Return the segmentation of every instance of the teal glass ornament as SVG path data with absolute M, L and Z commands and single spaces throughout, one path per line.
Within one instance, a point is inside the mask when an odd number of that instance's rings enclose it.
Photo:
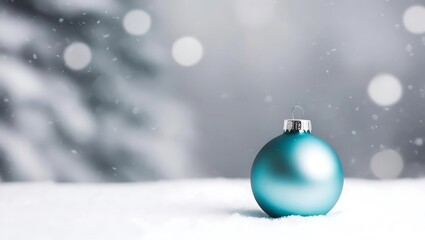
M 255 198 L 260 207 L 271 217 L 279 217 L 292 215 L 309 216 L 326 214 L 331 210 L 338 200 L 342 191 L 344 179 L 344 175 L 342 166 L 338 156 L 331 146 L 319 138 L 311 134 L 311 122 L 308 120 L 292 118 L 284 121 L 284 133 L 268 142 L 259 152 L 254 161 L 251 172 L 251 187 Z

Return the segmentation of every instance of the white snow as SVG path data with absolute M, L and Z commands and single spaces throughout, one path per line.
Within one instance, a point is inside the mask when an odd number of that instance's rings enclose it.
M 348 179 L 345 183 L 343 193 L 336 207 L 326 216 L 305 217 L 293 216 L 273 220 L 263 213 L 254 200 L 248 180 L 237 180 L 215 179 L 213 180 L 193 180 L 124 184 L 91 184 L 17 183 L 0 185 L 0 239 L 16 240 L 20 239 L 43 240 L 89 239 L 93 240 L 124 239 L 128 240 L 137 239 L 306 239 L 419 239 L 425 234 L 423 226 L 425 219 L 425 179 L 384 181 L 358 180 Z

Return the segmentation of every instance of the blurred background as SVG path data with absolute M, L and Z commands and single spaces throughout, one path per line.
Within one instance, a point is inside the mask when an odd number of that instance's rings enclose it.
M 136 181 L 182 178 L 216 177 L 245 178 L 249 176 L 251 164 L 260 148 L 269 140 L 282 133 L 283 120 L 290 117 L 293 105 L 302 105 L 306 118 L 312 121 L 313 133 L 331 144 L 339 154 L 347 177 L 387 179 L 392 178 L 416 178 L 425 176 L 425 3 L 421 1 L 368 0 L 348 1 L 204 0 L 163 1 L 75 0 L 1 0 L 0 6 L 0 181 L 24 181 L 47 180 L 67 182 Z

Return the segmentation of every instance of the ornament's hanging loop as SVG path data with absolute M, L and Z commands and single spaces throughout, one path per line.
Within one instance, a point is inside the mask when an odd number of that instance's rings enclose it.
M 302 112 L 302 115 L 300 119 L 303 119 L 304 117 L 304 111 L 302 107 L 298 105 L 297 105 L 293 107 L 291 112 L 292 118 L 292 119 L 296 119 L 294 117 L 294 113 L 295 109 L 299 108 Z

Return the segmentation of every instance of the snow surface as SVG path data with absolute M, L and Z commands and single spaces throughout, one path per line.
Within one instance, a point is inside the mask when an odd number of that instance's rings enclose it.
M 375 181 L 346 179 L 342 196 L 335 208 L 326 216 L 305 217 L 293 216 L 273 220 L 263 213 L 253 198 L 248 180 L 211 179 L 213 180 L 192 180 L 122 184 L 84 184 L 26 183 L 0 184 L 0 239 L 4 240 L 29 239 L 34 240 L 43 239 L 85 239 L 96 240 L 121 239 L 125 240 L 138 239 L 363 239 L 422 239 L 425 235 L 425 179 L 411 180 Z

